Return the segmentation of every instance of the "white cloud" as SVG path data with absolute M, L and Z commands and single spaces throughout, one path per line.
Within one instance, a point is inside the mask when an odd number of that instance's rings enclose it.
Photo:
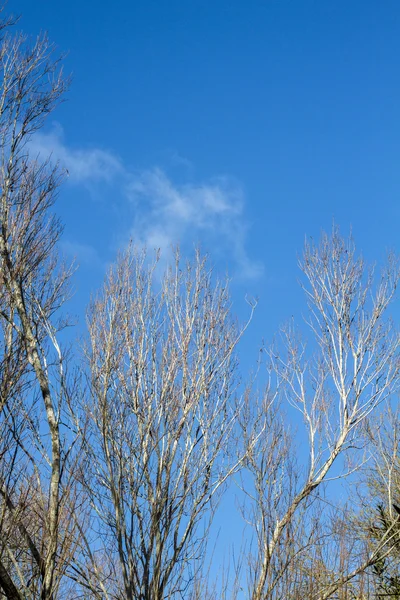
M 75 149 L 69 148 L 65 145 L 63 131 L 59 124 L 54 124 L 52 130 L 46 133 L 42 132 L 36 133 L 29 144 L 29 152 L 32 157 L 38 156 L 42 159 L 47 159 L 50 155 L 53 162 L 59 162 L 60 166 L 67 171 L 71 182 L 75 183 L 92 182 L 110 182 L 115 176 L 124 172 L 123 166 L 118 158 L 114 154 L 97 148 L 89 149 Z
M 245 248 L 247 228 L 244 218 L 244 198 L 242 190 L 238 184 L 226 177 L 221 177 L 207 183 L 174 184 L 161 169 L 156 168 L 133 175 L 126 192 L 135 205 L 135 220 L 131 234 L 135 243 L 147 246 L 150 250 L 156 248 L 168 253 L 172 244 L 194 244 L 201 243 L 221 257 L 227 257 L 236 264 L 236 270 L 242 277 L 251 278 L 259 277 L 263 270 L 262 264 L 251 260 Z
M 102 262 L 99 256 L 97 251 L 94 247 L 87 244 L 71 241 L 66 240 L 61 242 L 60 247 L 64 254 L 71 258 L 76 259 L 77 263 L 96 268 L 102 268 Z
M 99 149 L 71 149 L 65 144 L 62 128 L 57 123 L 49 133 L 37 133 L 30 143 L 29 149 L 32 157 L 39 155 L 43 160 L 50 156 L 69 172 L 69 182 L 88 185 L 94 194 L 100 190 L 97 184 L 110 184 L 113 201 L 121 202 L 120 212 L 124 215 L 129 213 L 125 205 L 128 200 L 134 208 L 133 223 L 127 223 L 124 238 L 129 234 L 137 245 L 146 245 L 149 250 L 161 249 L 164 259 L 168 259 L 172 246 L 180 245 L 182 248 L 199 244 L 204 249 L 210 250 L 214 256 L 233 266 L 237 275 L 247 278 L 256 278 L 262 274 L 263 268 L 261 263 L 250 258 L 246 249 L 247 230 L 244 195 L 240 185 L 231 178 L 219 177 L 207 182 L 174 183 L 160 167 L 137 172 L 130 171 L 115 154 Z M 65 251 L 76 253 L 82 262 L 95 263 L 99 260 L 95 249 L 80 243 L 69 244 L 65 242 Z
M 169 154 L 169 162 L 170 162 L 172 166 L 177 167 L 183 168 L 187 171 L 192 172 L 194 167 L 191 161 L 174 150 L 170 150 L 168 154 Z

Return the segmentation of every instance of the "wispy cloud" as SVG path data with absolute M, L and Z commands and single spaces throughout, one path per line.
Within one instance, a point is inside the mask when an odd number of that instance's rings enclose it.
M 185 169 L 189 172 L 193 172 L 194 166 L 192 162 L 187 158 L 181 155 L 175 150 L 169 150 L 168 155 L 169 161 L 173 167 L 179 167 Z
M 121 234 L 121 238 L 132 237 L 135 244 L 147 246 L 149 250 L 160 249 L 165 258 L 169 256 L 172 246 L 180 245 L 184 249 L 197 244 L 233 266 L 237 275 L 246 278 L 258 278 L 264 269 L 261 263 L 250 258 L 246 248 L 248 226 L 246 222 L 244 193 L 238 182 L 228 177 L 218 177 L 206 182 L 175 183 L 160 167 L 136 172 L 127 168 L 115 154 L 101 149 L 72 149 L 65 144 L 62 128 L 56 124 L 50 132 L 36 134 L 30 145 L 30 153 L 46 159 L 49 155 L 68 171 L 70 183 L 91 185 L 92 194 L 95 184 L 109 184 L 113 196 L 122 204 L 121 213 L 134 214 L 132 223 L 127 222 L 125 232 Z M 96 261 L 96 250 L 81 243 L 65 243 L 65 250 L 80 255 L 82 261 Z M 123 207 L 128 202 L 132 212 Z
M 29 144 L 29 149 L 31 156 L 38 156 L 41 158 L 46 158 L 50 156 L 54 162 L 58 162 L 62 168 L 66 170 L 71 182 L 74 183 L 99 182 L 111 182 L 116 176 L 124 173 L 124 169 L 119 159 L 112 153 L 101 149 L 95 148 L 90 149 L 70 148 L 65 144 L 63 130 L 59 124 L 54 124 L 52 130 L 48 132 L 38 132 L 32 139 Z
M 64 240 L 66 241 L 62 241 L 60 246 L 63 253 L 68 257 L 72 259 L 76 259 L 77 263 L 81 265 L 89 266 L 93 268 L 101 268 L 103 264 L 96 249 L 92 246 L 88 244 L 73 241 L 69 240 Z
M 140 245 L 145 245 L 151 249 L 160 247 L 164 252 L 168 252 L 173 244 L 193 244 L 200 243 L 219 255 L 235 262 L 236 270 L 242 277 L 255 278 L 262 274 L 263 268 L 261 263 L 251 260 L 246 251 L 246 241 L 247 227 L 244 216 L 244 194 L 238 183 L 227 177 L 220 177 L 208 182 L 179 184 L 173 183 L 162 169 L 155 168 L 133 175 L 127 189 L 128 196 L 135 206 L 135 219 L 132 229 L 132 238 Z

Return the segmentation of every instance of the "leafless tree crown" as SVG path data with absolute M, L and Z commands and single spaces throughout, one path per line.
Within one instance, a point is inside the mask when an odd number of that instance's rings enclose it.
M 400 597 L 399 558 L 400 554 L 399 419 L 394 405 L 399 384 L 399 335 L 388 314 L 399 280 L 399 265 L 393 255 L 380 273 L 366 266 L 351 240 L 343 240 L 336 228 L 318 244 L 307 242 L 300 264 L 307 305 L 305 337 L 293 323 L 282 329 L 279 341 L 263 353 L 267 358 L 268 385 L 262 394 L 241 382 L 238 345 L 247 325 L 239 327 L 232 315 L 228 281 L 219 281 L 200 252 L 188 263 L 178 253 L 163 273 L 159 255 L 154 261 L 132 244 L 120 254 L 88 308 L 86 338 L 73 357 L 61 346 L 59 333 L 68 323 L 61 313 L 68 296 L 71 271 L 59 258 L 58 243 L 63 228 L 52 210 L 64 174 L 49 158 L 33 154 L 31 140 L 60 101 L 68 85 L 51 43 L 42 35 L 33 42 L 12 30 L 16 20 L 6 18 L 0 25 L 0 540 L 0 598 L 15 600 L 161 600 L 190 599 L 313 600 Z M 207 577 L 208 537 L 221 500 L 231 481 L 239 482 L 247 543 L 243 552 L 236 552 L 222 584 Z M 345 482 L 352 486 L 352 497 L 342 502 L 336 490 Z

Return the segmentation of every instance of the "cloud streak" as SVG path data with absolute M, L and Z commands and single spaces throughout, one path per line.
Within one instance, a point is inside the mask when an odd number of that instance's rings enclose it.
M 101 268 L 103 264 L 96 249 L 92 246 L 88 244 L 66 240 L 61 242 L 60 247 L 62 252 L 67 256 L 76 260 L 79 265 L 83 265 L 92 267 L 97 268 Z
M 263 272 L 263 264 L 250 258 L 246 248 L 248 227 L 245 217 L 245 198 L 241 186 L 230 177 L 217 177 L 210 181 L 177 183 L 170 178 L 165 171 L 157 167 L 139 171 L 133 171 L 127 168 L 115 154 L 101 149 L 73 149 L 66 145 L 61 127 L 56 124 L 50 132 L 36 134 L 29 147 L 31 155 L 44 159 L 50 156 L 69 172 L 69 183 L 89 186 L 92 193 L 96 193 L 96 184 L 107 184 L 114 199 L 118 198 L 121 214 L 133 214 L 132 221 L 126 225 L 122 238 L 130 237 L 137 246 L 146 246 L 149 250 L 160 249 L 166 260 L 170 255 L 172 246 L 180 245 L 183 250 L 191 250 L 194 245 L 200 244 L 202 248 L 211 251 L 213 256 L 233 266 L 236 275 L 250 279 L 258 278 Z M 82 250 L 86 245 L 74 243 L 80 254 L 87 255 Z
M 263 268 L 261 263 L 250 260 L 246 250 L 246 240 L 247 226 L 244 220 L 244 195 L 240 185 L 226 177 L 219 177 L 210 182 L 176 184 L 158 167 L 138 173 L 132 177 L 127 189 L 127 193 L 135 209 L 135 218 L 131 234 L 134 241 L 151 249 L 158 248 L 168 252 L 173 245 L 178 243 L 185 246 L 199 243 L 218 254 L 220 258 L 228 258 L 235 263 L 237 273 L 246 278 L 257 278 L 262 274 Z
M 114 180 L 116 176 L 123 174 L 124 169 L 120 160 L 113 154 L 98 148 L 90 149 L 77 149 L 69 148 L 64 142 L 64 136 L 62 128 L 56 123 L 50 132 L 45 133 L 41 132 L 36 133 L 29 144 L 29 151 L 31 156 L 45 159 L 50 156 L 53 161 L 59 163 L 61 168 L 65 169 L 71 182 L 79 184 L 90 182 L 104 182 L 109 183 Z

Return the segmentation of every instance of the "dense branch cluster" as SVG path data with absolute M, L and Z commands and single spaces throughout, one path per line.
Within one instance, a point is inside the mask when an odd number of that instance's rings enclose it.
M 87 310 L 86 340 L 71 355 L 61 346 L 59 333 L 68 323 L 62 315 L 73 270 L 61 262 L 57 246 L 63 228 L 52 210 L 63 175 L 58 166 L 29 153 L 29 142 L 62 98 L 68 84 L 46 36 L 32 43 L 13 31 L 13 21 L 2 23 L 0 53 L 0 184 L 0 598 L 15 600 L 51 600 L 81 598 L 88 600 L 240 599 L 257 600 L 313 600 L 400 597 L 400 532 L 399 417 L 393 407 L 400 379 L 400 336 L 387 314 L 397 288 L 400 272 L 394 255 L 378 276 L 357 254 L 352 240 L 342 240 L 336 227 L 317 244 L 307 243 L 300 265 L 307 304 L 306 335 L 291 322 L 271 348 L 264 349 L 267 384 L 260 390 L 259 379 L 244 385 L 237 346 L 251 320 L 240 328 L 232 316 L 228 282 L 217 281 L 207 260 L 198 253 L 188 263 L 178 255 L 163 273 L 158 255 L 153 261 L 133 244 L 121 252 Z M 247 542 L 235 552 L 229 569 L 214 582 L 207 575 L 208 539 L 222 496 L 234 493 L 235 483 Z

